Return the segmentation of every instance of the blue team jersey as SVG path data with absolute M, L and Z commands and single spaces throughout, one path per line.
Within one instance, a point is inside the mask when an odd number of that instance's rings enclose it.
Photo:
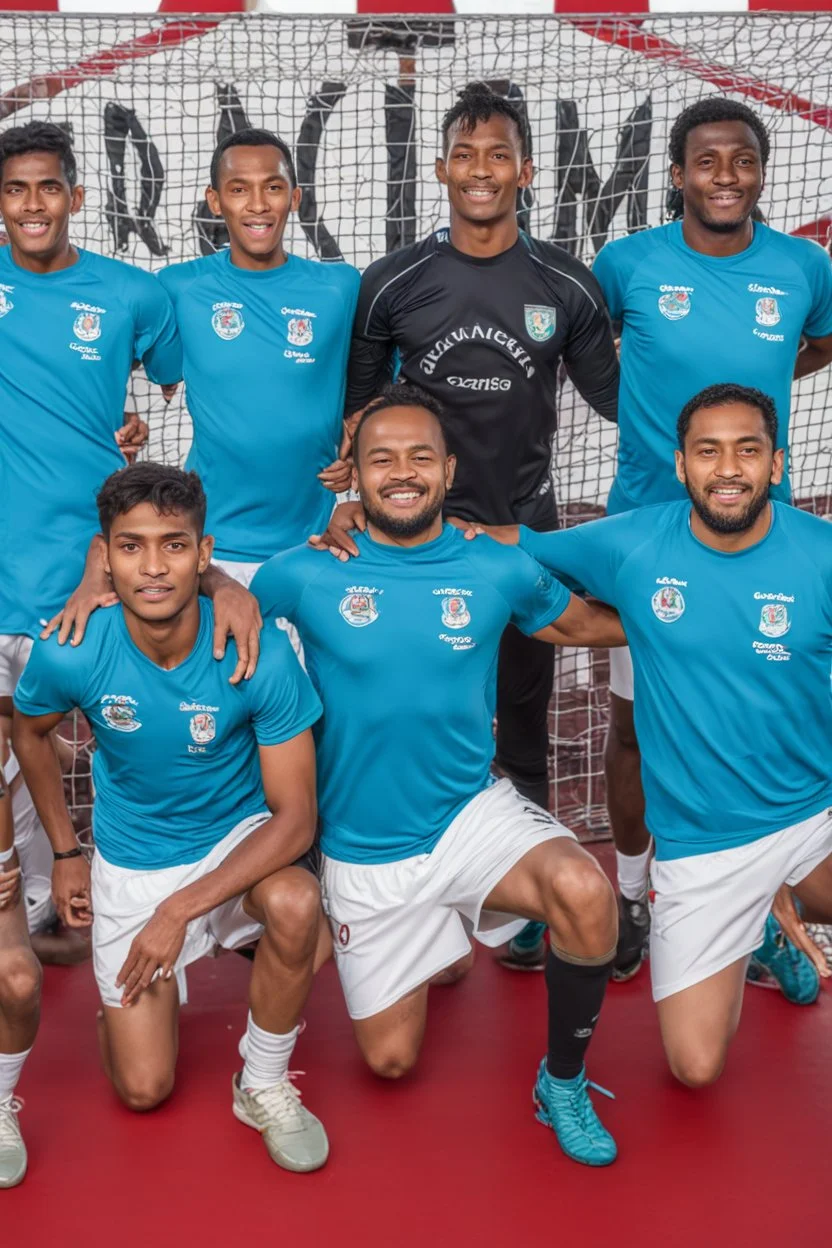
M 592 267 L 601 285 L 613 320 L 622 322 L 618 468 L 607 506 L 610 515 L 639 506 L 686 497 L 675 475 L 676 421 L 684 404 L 707 385 L 732 381 L 757 388 L 775 399 L 781 447 L 787 449 L 793 373 L 801 336 L 822 337 L 832 333 L 832 261 L 818 244 L 755 224 L 752 245 L 733 257 L 710 257 L 693 250 L 684 242 L 681 220 L 606 244 Z M 788 501 L 790 493 L 787 475 L 781 486 L 772 488 L 772 496 Z
M 361 556 L 345 564 L 305 547 L 272 558 L 255 576 L 252 586 L 265 616 L 286 616 L 299 628 L 309 673 L 323 701 L 324 713 L 316 731 L 322 846 L 327 856 L 359 864 L 395 861 L 431 851 L 460 808 L 490 784 L 498 649 L 501 636 L 509 621 L 530 635 L 554 621 L 566 608 L 570 593 L 524 553 L 484 539 L 466 543 L 461 532 L 447 524 L 439 538 L 410 548 L 376 543 L 367 533 L 356 537 Z
M 320 702 L 284 634 L 275 628 L 264 632 L 259 663 L 253 678 L 232 687 L 228 682 L 237 661 L 236 647 L 230 642 L 223 660 L 213 659 L 213 609 L 208 599 L 200 599 L 200 624 L 196 644 L 185 661 L 170 671 L 158 666 L 133 644 L 120 606 L 93 614 L 82 646 L 58 646 L 55 637 L 36 643 L 15 695 L 15 705 L 26 715 L 35 716 L 80 707 L 92 726 L 97 746 L 93 762 L 95 792 L 93 827 L 97 849 L 107 861 L 121 867 L 154 870 L 201 860 L 239 821 L 266 809 L 257 746 L 275 745 L 295 737 L 315 722 L 321 713 Z
M 358 271 L 347 264 L 317 262 L 290 256 L 281 267 L 265 271 L 248 271 L 233 265 L 227 249 L 213 256 L 167 267 L 158 277 L 173 300 L 184 350 L 184 372 L 188 407 L 194 422 L 194 442 L 186 465 L 200 473 L 208 499 L 207 531 L 215 537 L 215 555 L 223 559 L 256 563 L 304 541 L 311 532 L 323 532 L 333 507 L 333 496 L 315 476 L 336 457 L 341 434 L 348 350 L 360 279 Z
M 670 859 L 740 846 L 808 818 L 832 802 L 832 700 L 829 676 L 832 647 L 832 524 L 782 503 L 773 503 L 771 528 L 764 540 L 741 552 L 726 555 L 701 543 L 691 532 L 689 501 L 649 507 L 545 536 L 521 528 L 521 546 L 558 575 L 566 575 L 619 610 L 632 653 L 635 681 L 634 704 L 648 827 L 655 837 L 657 858 Z
M 39 621 L 60 609 L 81 578 L 86 550 L 98 526 L 94 495 L 107 476 L 126 464 L 113 435 L 123 425 L 127 384 L 134 360 L 142 361 L 151 380 L 165 385 L 181 378 L 181 350 L 169 297 L 150 274 L 127 264 L 79 249 L 75 265 L 43 276 L 16 266 L 8 245 L 0 251 L 0 634 L 38 634 Z

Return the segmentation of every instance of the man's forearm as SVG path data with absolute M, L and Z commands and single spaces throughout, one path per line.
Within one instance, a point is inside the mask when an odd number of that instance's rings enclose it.
M 244 894 L 267 876 L 291 864 L 309 849 L 314 839 L 315 813 L 313 804 L 304 816 L 293 814 L 290 818 L 281 813 L 273 815 L 239 844 L 217 868 L 194 883 L 174 893 L 166 904 L 185 921 L 191 921 L 233 898 Z
M 78 844 L 76 834 L 67 808 L 60 765 L 55 746 L 49 734 L 42 735 L 26 728 L 16 716 L 13 736 L 14 748 L 25 781 L 31 795 L 41 822 L 48 836 L 53 852 L 62 853 L 76 848 Z
M 827 366 L 832 362 L 832 350 L 825 350 L 813 343 L 807 341 L 798 353 L 793 377 L 797 379 L 806 376 Z

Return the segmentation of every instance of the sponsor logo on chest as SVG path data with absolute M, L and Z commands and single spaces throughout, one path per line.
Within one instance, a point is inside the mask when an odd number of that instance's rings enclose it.
M 345 588 L 345 595 L 341 599 L 339 605 L 339 613 L 348 625 L 355 628 L 363 628 L 375 622 L 380 617 L 376 598 L 384 593 L 383 589 L 372 586 L 353 585 Z
M 9 296 L 13 293 L 15 287 L 7 285 L 0 284 L 0 320 L 13 310 L 14 304 Z
M 126 694 L 106 694 L 100 699 L 101 713 L 105 724 L 112 730 L 122 733 L 131 733 L 141 729 L 142 724 L 138 716 L 138 701 Z
M 206 747 L 215 739 L 217 731 L 216 715 L 221 710 L 218 706 L 182 701 L 178 709 L 189 716 L 188 723 L 189 732 L 192 742 L 188 747 L 188 754 L 203 754 L 207 752 Z
M 98 348 L 91 345 L 102 337 L 102 316 L 106 315 L 106 308 L 81 302 L 73 301 L 70 306 L 75 314 L 72 327 L 75 340 L 69 343 L 70 349 L 78 353 L 83 362 L 98 362 L 102 358 Z
M 229 301 L 220 301 L 212 305 L 211 325 L 218 337 L 224 341 L 230 341 L 237 338 L 243 332 L 245 325 L 243 314 L 244 307 L 241 303 Z
M 314 323 L 318 314 L 307 309 L 284 306 L 281 310 L 281 315 L 285 317 L 286 333 L 289 348 L 284 350 L 284 358 L 291 359 L 297 364 L 311 364 L 315 362 L 315 356 L 309 351 L 299 349 L 308 347 L 314 341 Z

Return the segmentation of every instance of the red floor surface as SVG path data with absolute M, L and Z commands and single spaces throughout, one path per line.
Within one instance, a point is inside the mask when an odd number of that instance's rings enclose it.
M 248 964 L 233 954 L 201 964 L 191 972 L 191 1004 L 182 1014 L 179 1083 L 168 1105 L 148 1116 L 136 1116 L 118 1105 L 97 1066 L 94 1022 L 96 999 L 90 967 L 47 971 L 41 1033 L 18 1090 L 27 1102 L 21 1119 L 30 1154 L 29 1176 L 22 1187 L 0 1194 L 0 1242 L 15 1248 L 228 1245 L 255 1243 L 374 1248 L 570 1245 L 650 1248 L 793 1245 L 826 1240 L 829 1211 L 829 1163 L 832 1150 L 832 992 L 808 1010 L 791 1007 L 773 990 L 749 989 L 743 1022 L 726 1074 L 716 1088 L 695 1094 L 675 1085 L 665 1071 L 645 972 L 630 985 L 612 986 L 592 1052 L 591 1075 L 617 1094 L 615 1103 L 598 1097 L 604 1120 L 619 1140 L 620 1160 L 608 1170 L 590 1171 L 563 1158 L 551 1133 L 533 1121 L 530 1090 L 546 1036 L 543 976 L 507 973 L 482 952 L 469 980 L 433 993 L 430 1022 L 420 1070 L 401 1084 L 383 1083 L 366 1072 L 359 1060 L 332 965 L 320 975 L 307 1010 L 308 1023 L 293 1064 L 309 1072 L 301 1081 L 306 1101 L 325 1121 L 333 1147 L 328 1167 L 312 1176 L 294 1176 L 273 1167 L 257 1135 L 232 1119 L 230 1084 L 244 1018 Z

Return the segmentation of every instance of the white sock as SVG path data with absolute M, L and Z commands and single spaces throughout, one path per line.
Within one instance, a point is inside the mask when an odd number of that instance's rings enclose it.
M 26 1059 L 31 1051 L 31 1047 L 23 1052 L 12 1054 L 0 1053 L 0 1104 L 10 1100 L 13 1094 Z
M 634 855 L 625 855 L 616 849 L 617 874 L 620 892 L 626 898 L 633 901 L 640 901 L 644 899 L 647 892 L 648 868 L 653 849 L 653 841 L 651 837 L 648 847 L 642 854 Z
M 245 1089 L 260 1089 L 274 1086 L 286 1079 L 291 1057 L 300 1029 L 299 1025 L 287 1034 L 281 1035 L 268 1032 L 257 1026 L 249 1012 L 245 1041 L 245 1063 L 240 1079 L 240 1086 Z

